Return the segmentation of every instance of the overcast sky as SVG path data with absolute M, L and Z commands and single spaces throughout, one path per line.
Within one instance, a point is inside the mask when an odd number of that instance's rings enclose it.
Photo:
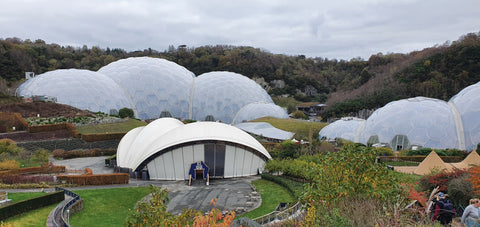
M 219 0 L 174 0 L 170 1 L 154 0 L 134 1 L 130 0 L 0 0 L 0 38 L 18 37 L 23 40 L 28 39 L 32 40 L 41 39 L 48 43 L 80 47 L 84 45 L 125 49 L 131 51 L 150 48 L 160 51 L 167 50 L 169 45 L 177 46 L 183 44 L 192 47 L 216 44 L 257 47 L 275 54 L 304 55 L 311 57 L 323 57 L 349 60 L 355 57 L 368 59 L 370 55 L 378 53 L 406 53 L 450 41 L 454 41 L 464 34 L 480 31 L 480 0 L 314 0 L 309 1 L 297 0 L 284 1 L 266 0 L 239 0 L 235 1 Z

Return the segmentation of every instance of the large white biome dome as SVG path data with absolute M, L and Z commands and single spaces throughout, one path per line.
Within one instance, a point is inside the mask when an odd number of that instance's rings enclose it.
M 449 103 L 453 104 L 457 110 L 462 122 L 463 133 L 465 138 L 465 145 L 467 150 L 471 150 L 475 149 L 480 141 L 480 82 L 479 82 L 465 88 L 456 95 L 452 97 L 449 101 Z
M 322 128 L 319 133 L 319 139 L 333 140 L 339 138 L 347 140 L 354 141 L 357 133 L 360 127 L 364 124 L 365 120 L 363 119 L 352 117 L 346 117 L 338 120 Z
M 229 72 L 216 72 L 206 73 L 198 77 L 183 67 L 175 63 L 164 59 L 145 57 L 133 57 L 113 62 L 103 67 L 97 72 L 82 70 L 57 70 L 46 73 L 47 76 L 40 75 L 27 81 L 19 87 L 19 95 L 26 97 L 37 95 L 49 95 L 57 97 L 59 102 L 79 108 L 108 113 L 112 109 L 118 110 L 124 107 L 132 108 L 137 119 L 155 119 L 165 116 L 169 116 L 181 119 L 191 119 L 199 121 L 214 120 L 230 124 L 251 120 L 267 116 L 279 118 L 289 118 L 284 108 L 275 105 L 266 91 L 252 80 L 240 74 Z M 58 87 L 57 84 L 67 83 Z
M 452 148 L 471 151 L 475 149 L 480 142 L 480 82 L 465 88 L 447 102 L 432 98 L 418 97 L 391 102 L 374 112 L 359 128 L 355 137 L 354 142 L 359 142 L 369 145 L 380 143 L 388 146 L 395 150 L 408 149 L 414 146 L 445 149 Z M 335 122 L 324 128 L 325 129 L 332 130 L 342 132 L 337 134 L 331 133 L 331 135 L 346 139 L 351 138 L 350 134 L 355 130 L 343 126 Z M 324 132 L 320 130 L 319 138 L 324 137 Z M 342 135 L 347 133 L 349 136 Z
M 366 120 L 360 135 L 358 142 L 369 145 L 377 143 L 388 143 L 392 149 L 397 150 L 406 149 L 413 145 L 432 148 L 460 148 L 457 133 L 454 116 L 451 108 L 447 102 L 441 100 L 423 97 L 417 97 L 391 102 L 377 110 Z
M 129 98 L 136 114 L 138 118 L 145 119 L 157 119 L 162 111 L 168 111 L 173 116 L 181 118 L 189 118 L 190 91 L 195 75 L 180 65 L 164 59 L 145 57 L 133 57 L 112 62 L 97 71 L 114 80 L 125 92 Z
M 148 172 L 150 179 L 165 180 L 180 180 L 189 179 L 191 172 L 192 164 L 203 162 L 208 166 L 210 177 L 222 177 L 226 178 L 252 175 L 256 175 L 263 166 L 266 160 L 271 159 L 270 155 L 262 145 L 247 133 L 233 126 L 215 122 L 200 122 L 185 124 L 174 118 L 160 118 L 143 127 L 136 128 L 128 132 L 122 139 L 117 150 L 117 166 L 121 169 L 130 172 Z
M 17 90 L 17 94 L 24 97 L 39 96 L 48 96 L 55 97 L 58 103 L 60 103 L 76 107 L 76 108 L 89 110 L 95 112 L 101 111 L 107 113 L 113 109 L 118 110 L 125 107 L 132 108 L 131 104 L 123 91 L 113 80 L 106 76 L 99 73 L 87 70 L 69 69 L 60 69 L 41 74 L 21 84 Z
M 235 116 L 243 107 L 251 103 L 273 103 L 271 98 L 262 87 L 247 77 L 236 73 L 222 71 L 220 72 L 211 72 L 202 74 L 196 78 L 193 93 L 193 100 L 192 104 L 193 108 L 193 119 L 200 120 L 205 119 L 208 115 L 212 115 L 217 120 L 227 123 L 232 123 Z M 256 113 L 252 113 L 252 117 L 257 116 Z

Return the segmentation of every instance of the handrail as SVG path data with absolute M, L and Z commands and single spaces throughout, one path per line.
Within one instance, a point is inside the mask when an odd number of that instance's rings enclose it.
M 303 207 L 303 204 L 299 201 L 294 205 L 282 211 L 274 211 L 268 214 L 258 217 L 252 220 L 262 225 L 275 221 L 285 220 L 288 219 L 295 213 Z
M 53 214 L 54 219 L 53 220 L 54 226 L 70 227 L 69 223 L 66 221 L 65 220 L 65 213 L 68 208 L 69 208 L 79 200 L 81 199 L 80 196 L 73 192 L 63 188 L 57 187 L 55 187 L 55 191 L 63 190 L 66 195 L 73 197 L 74 198 L 70 200 L 63 205 L 61 211 L 61 217 L 60 221 L 63 223 L 57 223 L 55 219 L 58 213 L 58 210 L 59 206 L 56 207 L 54 211 L 54 216 Z M 62 202 L 65 203 L 65 202 L 66 201 Z

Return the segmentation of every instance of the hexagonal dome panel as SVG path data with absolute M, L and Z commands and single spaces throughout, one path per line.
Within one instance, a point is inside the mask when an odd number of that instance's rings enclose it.
M 398 135 L 399 136 L 405 135 L 411 145 L 419 145 L 423 147 L 436 148 L 459 148 L 455 122 L 452 110 L 446 101 L 423 97 L 417 97 L 391 102 L 377 110 L 367 119 L 359 137 L 359 142 L 366 144 L 369 138 L 376 135 L 380 143 L 389 143 L 394 150 L 403 149 L 407 149 L 407 147 L 397 147 L 391 144 L 393 138 Z M 400 140 L 398 144 L 403 143 Z M 406 138 L 404 137 L 395 137 L 398 138 Z
M 465 138 L 465 145 L 467 150 L 471 150 L 475 149 L 480 141 L 480 82 L 473 85 L 467 87 L 462 90 L 458 94 L 451 98 L 449 102 L 454 104 L 460 115 L 463 125 L 463 130 Z
M 219 120 L 225 123 L 232 123 L 234 117 L 239 110 L 246 105 L 252 103 L 273 103 L 272 99 L 263 88 L 252 80 L 240 74 L 222 71 L 224 72 L 211 72 L 202 74 L 195 79 L 192 107 L 193 119 L 199 120 L 203 120 L 206 116 L 211 115 L 217 120 Z
M 60 103 L 76 107 L 76 108 L 89 110 L 95 112 L 101 111 L 107 113 L 112 109 L 118 110 L 125 107 L 132 108 L 127 97 L 120 87 L 111 79 L 105 75 L 87 70 L 69 69 L 60 69 L 41 74 L 21 84 L 17 90 L 17 94 L 24 97 L 39 96 L 48 96 L 55 97 L 58 103 Z
M 190 93 L 194 77 L 194 74 L 183 67 L 173 62 L 164 59 L 145 57 L 137 57 L 119 60 L 101 68 L 98 72 L 106 75 L 113 79 L 128 94 L 138 118 L 145 119 L 157 119 L 162 111 L 169 111 L 174 117 L 185 118 L 189 118 L 189 113 Z

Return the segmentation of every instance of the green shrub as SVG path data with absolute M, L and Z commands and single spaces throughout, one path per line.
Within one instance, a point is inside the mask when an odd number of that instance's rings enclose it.
M 303 119 L 307 116 L 303 113 L 304 112 L 299 110 L 297 111 L 296 111 L 292 113 L 292 117 L 298 119 Z
M 119 110 L 119 117 L 123 118 L 130 117 L 128 118 L 132 118 L 134 117 L 134 113 L 132 109 L 128 108 L 123 108 Z
M 377 155 L 382 156 L 393 156 L 394 154 L 393 150 L 391 148 L 385 147 L 378 147 L 380 148 L 375 148 L 375 149 L 377 153 Z

